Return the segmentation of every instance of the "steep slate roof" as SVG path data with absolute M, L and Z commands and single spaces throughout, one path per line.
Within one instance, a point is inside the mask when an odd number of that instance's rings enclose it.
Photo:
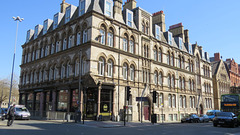
M 211 62 L 212 70 L 213 75 L 215 75 L 217 73 L 219 66 L 221 62 L 222 61 L 213 61 L 215 62 Z
M 104 4 L 99 0 L 91 0 L 91 4 L 89 6 L 88 10 L 85 12 L 88 12 L 92 11 L 92 10 L 97 12 L 103 14 L 103 11 L 100 6 L 100 5 Z

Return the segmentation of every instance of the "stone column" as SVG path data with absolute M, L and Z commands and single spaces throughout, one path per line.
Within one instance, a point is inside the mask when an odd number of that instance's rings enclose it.
M 102 89 L 101 84 L 99 84 L 98 89 L 98 110 L 97 117 L 99 118 L 100 113 L 100 109 L 101 105 L 100 107 L 101 99 L 101 87 Z
M 44 92 L 41 92 L 40 99 L 40 116 L 42 117 L 43 116 L 43 112 L 44 104 L 43 105 L 44 101 Z
M 113 114 L 111 115 L 115 116 L 112 118 L 115 118 L 116 114 L 115 109 L 115 99 L 116 101 L 115 97 L 116 93 L 116 88 L 115 88 L 111 91 L 113 92 L 112 97 L 113 101 L 112 112 Z M 113 120 L 114 120 L 115 119 L 113 119 Z
M 57 92 L 58 91 L 54 90 L 52 92 L 52 111 L 56 111 L 56 106 L 57 96 Z

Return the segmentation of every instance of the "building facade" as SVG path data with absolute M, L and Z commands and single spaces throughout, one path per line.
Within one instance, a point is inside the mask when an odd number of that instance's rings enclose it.
M 220 59 L 220 53 L 216 53 L 215 52 L 213 61 L 211 61 L 213 80 L 213 85 L 214 103 L 214 109 L 216 110 L 220 110 L 221 108 L 221 95 L 225 94 L 229 94 L 230 92 L 230 85 L 231 81 L 230 81 L 227 69 L 227 65 L 225 64 L 223 60 Z
M 239 87 L 240 85 L 240 77 L 239 66 L 235 61 L 234 59 L 226 59 L 225 63 L 226 63 L 228 67 L 228 71 L 231 82 L 231 87 Z
M 151 14 L 141 8 L 136 6 L 136 0 L 128 0 L 122 8 L 122 0 L 80 0 L 78 8 L 63 1 L 62 5 L 62 12 L 55 14 L 53 20 L 48 19 L 44 21 L 44 25 L 37 25 L 34 30 L 28 30 L 26 43 L 22 46 L 23 50 L 20 80 L 20 103 L 26 105 L 29 109 L 42 116 L 45 116 L 46 112 L 54 112 L 58 113 L 63 112 L 71 113 L 76 111 L 79 105 L 81 112 L 86 114 L 87 119 L 97 119 L 101 116 L 105 119 L 117 120 L 123 118 L 123 111 L 125 104 L 127 108 L 126 114 L 129 121 L 149 120 L 152 113 L 157 114 L 158 120 L 171 121 L 177 121 L 186 114 L 191 113 L 204 113 L 208 110 L 214 108 L 213 101 L 213 96 L 211 67 L 208 53 L 203 51 L 202 47 L 197 44 L 190 44 L 188 30 L 184 30 L 182 23 L 170 26 L 169 31 L 166 31 L 165 20 L 165 15 L 162 11 Z M 126 102 L 125 86 L 131 86 L 131 96 L 128 102 Z M 157 91 L 157 103 L 152 103 L 152 95 L 153 91 Z M 142 103 L 138 100 L 141 96 L 145 97 Z

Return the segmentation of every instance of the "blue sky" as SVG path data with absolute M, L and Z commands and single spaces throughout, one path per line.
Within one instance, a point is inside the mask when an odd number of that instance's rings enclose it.
M 240 2 L 239 0 L 233 0 L 229 1 L 223 0 L 199 0 L 201 1 L 192 0 L 137 0 L 137 5 L 150 13 L 153 13 L 162 10 L 164 11 L 166 18 L 166 24 L 167 30 L 171 24 L 172 25 L 181 22 L 183 23 L 185 29 L 189 29 L 190 42 L 193 43 L 197 42 L 199 45 L 203 46 L 204 51 L 209 52 L 211 58 L 215 52 L 220 52 L 224 60 L 227 58 L 234 58 L 240 65 L 240 46 L 239 42 L 240 20 L 240 12 L 239 8 Z M 0 9 L 1 16 L 0 35 L 1 44 L 0 55 L 1 59 L 0 74 L 0 79 L 6 78 L 10 78 L 14 48 L 16 28 L 16 22 L 11 18 L 14 16 L 19 16 L 25 20 L 19 24 L 17 46 L 15 66 L 14 74 L 19 77 L 22 53 L 22 49 L 21 47 L 25 42 L 27 30 L 32 29 L 38 24 L 42 25 L 44 20 L 48 18 L 52 20 L 54 14 L 60 11 L 60 4 L 62 0 L 5 0 L 0 2 L 2 6 Z M 66 2 L 78 6 L 78 0 L 66 0 Z

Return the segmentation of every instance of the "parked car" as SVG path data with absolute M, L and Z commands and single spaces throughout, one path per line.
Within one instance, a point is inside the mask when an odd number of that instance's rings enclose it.
M 181 119 L 181 123 L 187 122 L 194 123 L 199 123 L 200 121 L 199 116 L 198 116 L 195 114 L 189 114 L 191 115 L 187 115 Z
M 223 126 L 224 125 L 234 127 L 238 127 L 239 122 L 238 121 L 237 116 L 235 116 L 235 114 L 231 112 L 219 112 L 218 114 L 217 112 L 217 116 L 213 119 L 213 126 L 216 127 L 219 125 Z
M 222 112 L 219 110 L 208 110 L 206 114 L 211 122 L 216 115 L 216 113 Z
M 29 110 L 23 105 L 16 105 L 15 108 L 15 118 L 18 119 L 25 119 L 29 120 L 31 115 L 30 114 Z
M 3 113 L 2 111 L 4 119 L 7 119 L 7 112 L 8 108 L 2 108 Z
M 202 121 L 204 123 L 205 122 L 209 122 L 210 121 L 208 116 L 203 114 L 201 114 L 199 118 L 201 123 Z
M 0 120 L 2 120 L 2 122 L 5 118 L 3 114 L 4 114 L 3 111 L 2 107 L 1 109 L 0 107 Z

